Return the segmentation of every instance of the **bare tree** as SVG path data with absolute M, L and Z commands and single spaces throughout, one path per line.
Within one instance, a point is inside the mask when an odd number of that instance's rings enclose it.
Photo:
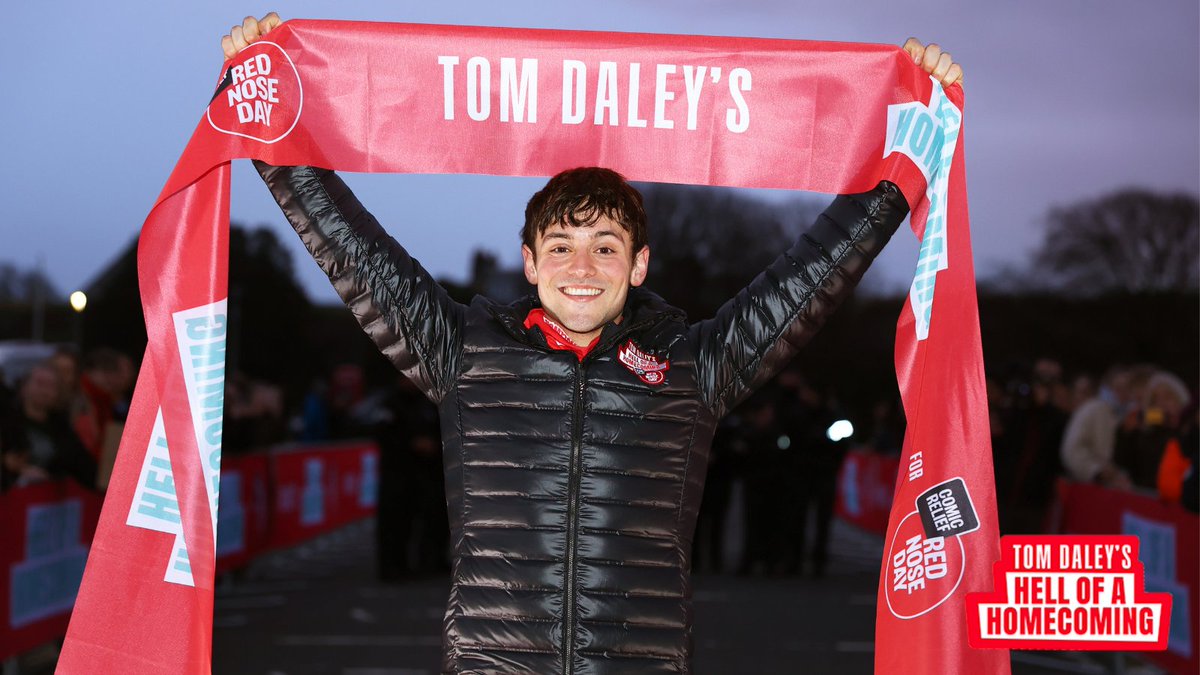
M 46 275 L 36 267 L 28 270 L 19 268 L 15 263 L 7 262 L 0 262 L 0 303 L 30 303 L 40 296 L 44 300 L 56 300 L 61 297 L 58 291 Z
M 1159 194 L 1142 189 L 1125 189 L 1096 199 L 1054 209 L 1048 214 L 1046 238 L 1035 259 L 1039 269 L 1050 271 L 1052 284 L 1072 294 L 1091 295 L 1108 292 L 1195 291 L 1200 280 L 1200 232 L 1197 197 L 1185 194 Z
M 683 309 L 694 319 L 711 316 L 722 303 L 729 299 L 789 246 L 793 240 L 822 208 L 818 203 L 801 200 L 780 204 L 772 204 L 729 189 L 665 184 L 642 184 L 650 235 L 651 261 L 647 287 L 660 294 L 671 303 Z

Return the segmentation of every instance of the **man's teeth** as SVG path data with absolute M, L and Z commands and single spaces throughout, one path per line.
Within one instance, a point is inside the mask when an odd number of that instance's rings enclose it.
M 602 292 L 601 289 L 587 288 L 564 288 L 563 292 L 568 295 L 575 296 L 594 296 L 598 295 Z

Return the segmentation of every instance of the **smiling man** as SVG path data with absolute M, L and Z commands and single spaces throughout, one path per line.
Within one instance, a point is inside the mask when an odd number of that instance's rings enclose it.
M 576 351 L 581 359 L 596 343 L 604 326 L 610 322 L 620 323 L 629 290 L 642 284 L 646 277 L 649 257 L 645 217 L 640 194 L 614 171 L 597 168 L 581 168 L 564 172 L 556 176 L 529 201 L 522 233 L 522 253 L 525 276 L 536 288 L 541 307 L 532 310 L 526 321 L 527 329 L 536 325 L 549 335 L 548 340 L 561 340 L 559 347 Z
M 896 186 L 885 182 L 868 193 L 839 196 L 804 236 L 710 319 L 695 323 L 642 286 L 650 260 L 642 197 L 617 172 L 600 168 L 573 169 L 556 175 L 529 202 L 522 231 L 524 271 L 537 293 L 503 307 L 480 297 L 467 306 L 457 304 L 383 229 L 334 172 L 310 167 L 274 167 L 258 162 L 257 168 L 301 239 L 380 350 L 439 406 L 453 557 L 451 591 L 444 622 L 444 672 L 618 673 L 690 672 L 692 648 L 691 545 L 713 434 L 719 419 L 771 377 L 806 343 L 853 288 L 908 212 L 907 202 Z M 948 55 L 911 39 L 905 46 L 915 60 L 949 86 L 962 75 Z M 279 23 L 273 13 L 259 22 L 250 17 L 222 40 L 229 57 Z

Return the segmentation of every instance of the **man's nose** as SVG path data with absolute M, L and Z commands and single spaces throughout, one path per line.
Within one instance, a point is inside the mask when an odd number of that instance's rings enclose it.
M 573 253 L 569 267 L 569 272 L 574 276 L 581 278 L 587 278 L 593 276 L 596 271 L 596 265 L 590 251 L 585 250 L 581 250 Z

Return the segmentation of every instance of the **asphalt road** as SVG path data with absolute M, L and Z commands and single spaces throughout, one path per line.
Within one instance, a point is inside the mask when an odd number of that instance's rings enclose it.
M 373 567 L 372 522 L 365 520 L 297 548 L 269 556 L 219 586 L 216 600 L 213 673 L 223 675 L 427 675 L 439 672 L 441 623 L 449 582 L 443 578 L 420 579 L 399 584 L 377 583 Z M 838 522 L 833 530 L 830 571 L 824 578 L 765 579 L 703 574 L 695 578 L 695 672 L 699 675 L 801 673 L 849 675 L 872 672 L 876 579 L 883 541 Z M 1117 663 L 1111 655 L 1016 652 L 1013 657 L 1013 674 L 1032 675 L 1067 672 L 1145 674 L 1159 672 L 1130 659 Z

